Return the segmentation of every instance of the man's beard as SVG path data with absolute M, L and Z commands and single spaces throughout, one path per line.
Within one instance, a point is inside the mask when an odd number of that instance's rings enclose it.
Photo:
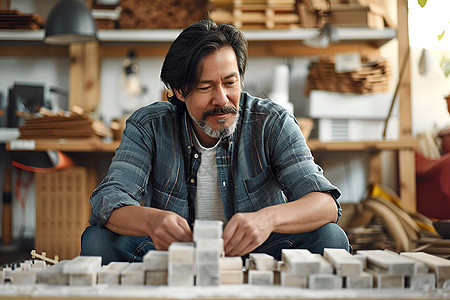
M 229 106 L 225 107 L 217 108 L 204 112 L 201 120 L 198 120 L 191 115 L 189 111 L 188 112 L 192 120 L 209 136 L 213 138 L 220 139 L 230 136 L 236 129 L 239 118 L 239 111 L 233 107 L 227 107 Z M 212 129 L 210 125 L 206 123 L 206 118 L 211 115 L 219 114 L 220 113 L 230 113 L 234 115 L 233 123 L 229 126 L 224 125 L 217 129 Z M 218 122 L 221 123 L 225 123 L 228 119 L 219 119 Z

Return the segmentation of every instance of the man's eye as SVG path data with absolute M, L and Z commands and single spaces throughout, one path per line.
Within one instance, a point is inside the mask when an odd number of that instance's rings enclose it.
M 232 85 L 236 83 L 236 81 L 229 81 L 231 82 L 227 82 L 226 85 Z
M 199 89 L 205 91 L 209 89 L 210 87 L 211 86 L 206 86 L 204 87 L 199 87 Z

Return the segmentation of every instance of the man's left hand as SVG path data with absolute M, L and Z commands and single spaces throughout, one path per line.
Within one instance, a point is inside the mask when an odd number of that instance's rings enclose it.
M 272 231 L 271 221 L 261 215 L 262 211 L 259 212 L 243 213 L 238 213 L 233 216 L 228 223 L 223 232 L 224 248 L 226 256 L 242 256 L 252 251 L 263 243 L 268 238 Z

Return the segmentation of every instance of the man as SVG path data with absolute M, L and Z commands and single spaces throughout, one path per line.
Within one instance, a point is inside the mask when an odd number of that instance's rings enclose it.
M 243 256 L 253 251 L 267 253 L 280 260 L 282 248 L 305 248 L 320 254 L 325 247 L 350 249 L 346 234 L 336 223 L 342 212 L 337 199 L 341 193 L 323 175 L 320 167 L 316 165 L 294 117 L 273 101 L 254 98 L 241 90 L 247 61 L 247 43 L 243 34 L 234 26 L 224 23 L 217 25 L 210 19 L 205 19 L 186 28 L 171 45 L 162 67 L 161 78 L 168 90 L 169 102 L 158 102 L 137 110 L 127 121 L 127 125 L 106 177 L 93 193 L 91 199 L 92 212 L 90 222 L 82 237 L 81 255 L 102 255 L 104 265 L 112 261 L 141 261 L 144 254 L 151 249 L 166 250 L 172 242 L 192 241 L 192 226 L 195 218 L 221 220 L 225 223 L 223 234 L 225 255 L 230 256 Z

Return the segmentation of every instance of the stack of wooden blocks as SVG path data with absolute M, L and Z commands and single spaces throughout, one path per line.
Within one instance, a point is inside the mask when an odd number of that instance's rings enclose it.
M 384 59 L 369 60 L 362 57 L 362 66 L 357 71 L 340 73 L 336 72 L 334 58 L 332 57 L 322 57 L 319 61 L 310 67 L 305 88 L 306 95 L 313 90 L 322 90 L 346 93 L 366 94 L 384 92 L 388 92 L 392 75 L 391 67 L 388 61 Z
M 225 22 L 232 23 L 237 27 L 243 29 L 281 29 L 298 28 L 300 25 L 300 19 L 296 7 L 296 0 L 234 0 L 230 1 L 218 0 L 211 1 L 210 17 L 218 23 Z
M 207 12 L 208 0 L 181 1 L 177 0 L 155 0 L 151 1 L 143 0 L 120 0 L 121 14 L 119 21 L 119 27 L 123 29 L 159 29 L 183 28 L 205 17 Z
M 225 284 L 294 287 L 313 290 L 345 289 L 364 290 L 389 288 L 432 291 L 438 289 L 447 289 L 450 285 L 450 261 L 446 259 L 422 252 L 403 252 L 399 254 L 388 250 L 361 250 L 353 255 L 342 249 L 325 248 L 323 255 L 312 253 L 305 249 L 282 249 L 282 261 L 276 261 L 272 256 L 262 253 L 251 253 L 243 266 L 242 257 L 223 257 L 223 242 L 220 237 L 222 222 L 202 221 L 196 223 L 195 242 L 172 243 L 168 251 L 149 251 L 144 257 L 142 262 L 113 262 L 101 267 L 101 257 L 93 256 L 79 256 L 71 260 L 64 260 L 48 268 L 40 261 L 27 261 L 14 269 L 4 268 L 0 275 L 0 283 L 9 282 L 13 285 L 36 284 L 81 286 L 109 285 L 135 286 L 201 286 L 216 287 Z

